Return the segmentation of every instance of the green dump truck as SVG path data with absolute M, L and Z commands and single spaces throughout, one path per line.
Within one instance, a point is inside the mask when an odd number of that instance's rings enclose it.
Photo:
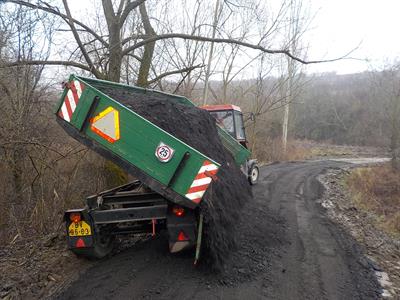
M 63 93 L 55 111 L 58 122 L 69 135 L 96 152 L 115 163 L 132 175 L 136 180 L 130 183 L 87 197 L 85 208 L 68 210 L 64 216 L 66 224 L 68 247 L 78 255 L 101 258 L 111 251 L 115 235 L 145 233 L 155 234 L 161 230 L 167 229 L 168 233 L 170 252 L 177 252 L 200 244 L 201 238 L 202 218 L 197 208 L 218 170 L 220 166 L 218 162 L 206 156 L 157 126 L 111 97 L 106 91 L 122 89 L 141 96 L 162 94 L 171 101 L 190 106 L 195 105 L 187 98 L 142 88 L 71 75 L 64 87 Z M 250 153 L 243 145 L 243 140 L 238 142 L 233 135 L 219 126 L 218 130 L 221 140 L 253 184 L 257 181 L 258 169 L 255 160 L 248 160 Z M 243 124 L 238 124 L 239 130 L 243 130 Z

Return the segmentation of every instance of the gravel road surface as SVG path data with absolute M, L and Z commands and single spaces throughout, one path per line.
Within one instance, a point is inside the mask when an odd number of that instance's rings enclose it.
M 254 199 L 243 209 L 243 217 L 239 224 L 238 249 L 233 251 L 223 272 L 219 274 L 210 273 L 203 267 L 193 267 L 193 253 L 174 255 L 168 253 L 166 239 L 162 236 L 138 244 L 112 257 L 99 262 L 80 276 L 81 277 L 55 298 L 62 299 L 242 299 L 379 299 L 381 291 L 370 262 L 363 255 L 360 246 L 340 227 L 328 219 L 324 210 L 317 201 L 323 193 L 323 189 L 316 177 L 328 169 L 345 167 L 350 162 L 336 161 L 311 161 L 274 164 L 263 167 L 259 184 L 253 187 Z

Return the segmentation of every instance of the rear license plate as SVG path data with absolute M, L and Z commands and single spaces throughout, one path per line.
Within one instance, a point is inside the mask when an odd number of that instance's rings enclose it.
M 71 236 L 87 236 L 92 234 L 90 225 L 84 221 L 80 221 L 80 222 L 70 224 L 68 230 L 68 235 Z

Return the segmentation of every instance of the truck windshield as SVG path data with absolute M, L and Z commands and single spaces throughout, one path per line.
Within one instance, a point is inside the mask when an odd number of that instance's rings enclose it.
M 235 133 L 234 126 L 233 115 L 232 111 L 213 111 L 209 113 L 216 119 L 217 123 L 218 124 L 224 128 L 227 132 L 235 138 L 236 138 Z

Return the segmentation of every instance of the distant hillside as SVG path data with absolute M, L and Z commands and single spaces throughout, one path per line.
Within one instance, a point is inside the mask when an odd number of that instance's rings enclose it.
M 336 144 L 370 145 L 377 146 L 387 145 L 390 137 L 390 123 L 387 116 L 388 102 L 387 96 L 379 85 L 378 79 L 381 74 L 366 72 L 358 74 L 342 75 L 328 74 L 307 78 L 308 82 L 293 107 L 292 122 L 291 130 L 295 137 L 323 141 L 331 141 Z

